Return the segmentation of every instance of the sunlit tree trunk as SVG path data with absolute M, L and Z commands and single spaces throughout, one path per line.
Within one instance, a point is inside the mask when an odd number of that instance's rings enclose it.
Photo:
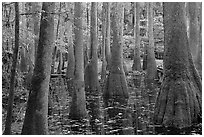
M 179 2 L 175 3 L 169 3 L 163 2 L 164 26 L 164 38 L 165 42 L 164 65 L 164 77 L 161 89 L 158 95 L 155 107 L 154 120 L 155 124 L 159 124 L 168 127 L 174 127 L 179 128 L 190 127 L 194 123 L 198 123 L 202 115 L 201 112 L 202 106 L 201 93 L 202 89 L 201 84 L 201 80 L 193 63 L 192 57 L 190 51 L 190 45 L 188 42 L 186 26 L 185 19 L 185 8 L 184 3 Z
M 74 31 L 75 37 L 74 42 L 74 46 L 75 64 L 74 80 L 73 87 L 74 89 L 72 95 L 72 99 L 69 116 L 70 116 L 71 119 L 82 119 L 86 117 L 87 116 L 86 103 L 85 97 L 84 82 L 84 64 L 83 45 L 83 39 L 82 20 L 83 14 L 82 7 L 82 3 L 78 2 L 76 2 L 74 8 L 74 26 L 75 24 Z
M 139 29 L 140 23 L 140 15 L 139 11 L 140 11 L 139 3 L 137 2 L 135 2 L 134 5 L 134 33 L 135 43 L 134 58 L 133 63 L 132 70 L 135 70 L 140 71 L 141 70 L 141 66 L 140 53 L 140 27 Z
M 44 2 L 42 8 L 43 12 L 41 17 L 39 41 L 38 49 L 36 59 L 36 63 L 34 68 L 34 72 L 32 78 L 31 85 L 31 89 L 30 89 L 26 112 L 24 121 L 23 125 L 22 134 L 28 134 L 32 135 L 37 134 L 48 134 L 48 123 L 47 119 L 48 107 L 48 102 L 49 84 L 51 71 L 52 55 L 52 47 L 54 40 L 54 14 L 50 14 L 54 12 L 55 3 L 50 3 Z
M 19 44 L 19 7 L 17 1 L 15 4 L 15 46 L 13 54 L 13 59 L 10 77 L 10 81 L 9 98 L 8 103 L 7 114 L 6 118 L 4 134 L 6 135 L 10 135 L 12 134 L 11 131 L 12 118 L 13 112 L 13 105 L 14 95 L 15 81 L 16 69 L 18 56 Z

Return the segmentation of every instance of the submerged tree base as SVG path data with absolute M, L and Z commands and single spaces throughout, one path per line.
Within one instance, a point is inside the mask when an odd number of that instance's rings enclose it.
M 181 129 L 182 128 L 187 127 L 191 127 L 193 122 L 194 123 L 200 123 L 202 114 L 201 113 L 201 109 L 202 105 L 200 91 L 196 89 L 192 82 L 188 80 L 184 80 L 180 78 L 181 79 L 174 80 L 170 80 L 166 79 L 163 84 L 160 92 L 157 99 L 154 117 L 155 124 L 158 124 L 167 127 L 173 127 Z
M 112 73 L 114 72 L 110 73 L 109 74 L 107 78 L 106 85 L 104 93 L 104 99 L 117 98 L 115 97 L 122 98 L 127 98 L 129 97 L 128 93 L 127 82 L 125 78 L 125 74 L 123 73 Z

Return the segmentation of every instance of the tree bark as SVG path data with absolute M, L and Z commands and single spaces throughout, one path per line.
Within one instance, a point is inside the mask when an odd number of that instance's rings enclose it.
M 107 4 L 106 11 L 106 31 L 105 44 L 106 42 L 105 47 L 105 53 L 107 65 L 107 70 L 110 70 L 111 64 L 111 57 L 110 42 L 110 4 L 112 3 L 108 2 L 105 4 Z
M 16 69 L 18 56 L 19 44 L 19 9 L 18 2 L 15 2 L 15 46 L 13 54 L 13 59 L 11 71 L 10 83 L 9 96 L 7 112 L 7 116 L 6 118 L 4 134 L 6 135 L 10 135 L 12 134 L 11 131 L 12 118 L 13 112 L 13 107 L 14 95 L 15 81 Z
M 123 4 L 121 3 L 113 3 L 112 17 L 111 20 L 111 26 L 113 33 L 113 41 L 111 63 L 111 69 L 107 79 L 106 88 L 104 92 L 104 98 L 107 99 L 114 97 L 124 98 L 128 98 L 129 94 L 128 96 L 127 82 L 125 76 L 125 74 L 123 68 L 123 57 L 122 53 L 123 49 L 122 40 L 121 38 L 123 26 L 123 21 L 121 17 L 123 13 L 122 12 Z
M 189 42 L 192 55 L 194 62 L 196 61 L 197 53 L 198 46 L 199 42 L 199 32 L 198 17 L 198 8 L 196 2 L 191 2 L 187 3 L 189 4 L 189 24 L 190 22 L 189 27 Z
M 91 27 L 90 31 L 91 43 L 90 42 L 91 46 L 90 53 L 91 51 L 90 57 L 91 59 L 85 70 L 85 88 L 92 91 L 96 92 L 97 95 L 99 91 L 98 73 L 98 62 L 97 49 L 98 45 L 97 30 L 97 3 L 93 2 L 91 4 Z
M 72 23 L 70 22 L 67 23 L 69 24 L 68 27 L 69 27 L 68 30 L 69 30 L 68 34 L 69 40 L 68 45 L 69 43 L 68 52 L 68 59 L 67 63 L 68 61 L 66 75 L 68 79 L 69 80 L 73 80 L 74 78 L 75 61 L 74 54 L 73 40 L 72 33 Z M 71 86 L 68 86 L 68 88 L 70 87 L 71 89 Z
M 140 15 L 139 10 L 140 12 L 139 7 L 140 9 L 139 4 L 138 2 L 134 2 L 134 31 L 135 43 L 134 58 L 133 63 L 132 70 L 140 71 L 141 70 L 141 66 L 140 53 L 140 27 L 139 29 L 140 23 Z
M 86 117 L 87 116 L 86 103 L 85 97 L 84 82 L 84 64 L 83 45 L 83 40 L 82 21 L 83 13 L 82 8 L 82 3 L 80 2 L 76 2 L 74 8 L 74 26 L 75 24 L 74 32 L 75 36 L 74 43 L 74 47 L 75 63 L 74 82 L 73 88 L 74 88 L 72 96 L 72 100 L 71 104 L 70 111 L 69 115 L 71 119 L 82 119 Z
M 198 12 L 199 16 L 199 43 L 197 51 L 197 55 L 195 63 L 196 65 L 196 67 L 198 71 L 201 78 L 202 80 L 202 2 L 198 3 L 196 3 L 200 5 L 199 10 L 199 14 Z
M 57 46 L 54 46 L 53 51 L 52 62 L 52 66 L 51 73 L 53 74 L 54 73 L 55 65 L 55 60 L 57 53 L 58 49 Z M 57 25 L 56 32 L 56 40 L 58 40 L 59 32 L 60 22 L 60 18 L 61 14 L 59 14 L 58 17 Z M 61 12 L 61 7 L 62 3 L 60 1 L 60 6 L 58 12 Z
M 146 79 L 148 82 L 148 83 L 153 81 L 156 75 L 157 70 L 156 65 L 155 55 L 154 50 L 155 49 L 154 44 L 153 28 L 153 3 L 151 2 L 149 2 L 147 6 L 148 10 L 147 9 L 148 15 L 148 33 L 149 43 L 147 47 L 147 72 Z
M 198 11 L 199 9 L 198 4 L 200 3 L 192 2 L 187 3 L 189 4 L 189 24 L 190 22 L 189 29 L 189 39 L 190 47 L 192 55 L 196 68 L 199 72 L 201 75 L 202 67 L 202 62 L 201 64 L 202 56 L 202 48 L 199 41 L 200 37 L 200 30 L 201 32 L 200 26 L 198 20 L 199 15 L 199 11 Z M 201 14 L 200 18 L 202 16 Z
M 99 134 L 99 132 L 98 127 L 99 127 L 95 121 L 98 120 L 100 120 L 99 116 L 100 112 L 99 107 L 99 96 L 100 90 L 98 78 L 98 59 L 97 50 L 98 44 L 97 25 L 97 4 L 96 2 L 92 2 L 91 5 L 91 27 L 90 31 L 91 43 L 91 55 L 91 59 L 85 70 L 85 88 L 87 96 L 91 97 L 92 96 L 93 98 L 89 100 L 88 98 L 87 102 L 88 101 L 90 106 L 91 112 L 90 112 L 92 116 L 90 120 L 90 123 L 92 127 L 92 130 Z
M 39 11 L 39 6 L 37 2 L 33 2 L 31 3 L 32 7 L 32 15 L 33 25 L 32 23 L 34 38 L 34 45 L 30 45 L 28 51 L 29 49 L 29 65 L 28 74 L 26 76 L 26 84 L 29 90 L 31 84 L 31 80 L 33 73 L 35 62 L 35 60 L 37 53 L 38 40 L 39 36 L 39 13 L 36 12 Z
M 59 57 L 59 62 L 57 71 L 60 75 L 62 72 L 63 57 L 62 52 L 59 50 L 58 49 Z
M 40 35 L 36 61 L 31 83 L 31 89 L 29 95 L 25 117 L 25 119 L 23 125 L 22 134 L 28 134 L 32 135 L 37 134 L 48 134 L 48 123 L 47 119 L 48 107 L 48 101 L 49 85 L 51 70 L 52 56 L 52 48 L 54 36 L 54 14 L 49 14 L 54 12 L 55 3 L 50 3 L 44 2 L 42 8 L 43 12 L 41 18 L 40 31 Z
M 106 37 L 106 24 L 107 18 L 106 20 L 107 3 L 105 2 L 103 2 L 102 13 L 102 63 L 101 78 L 101 79 L 104 84 L 106 77 L 106 69 L 107 63 L 105 54 L 106 46 L 105 48 L 106 42 L 105 44 L 106 40 L 105 41 Z
M 194 123 L 198 123 L 201 116 L 202 103 L 201 96 L 201 90 L 202 92 L 201 84 L 201 80 L 195 68 L 190 51 L 190 46 L 188 42 L 186 26 L 185 19 L 185 10 L 184 3 L 178 2 L 180 3 L 167 3 L 163 3 L 164 21 L 164 38 L 165 42 L 164 63 L 164 77 L 161 89 L 158 95 L 155 107 L 154 119 L 154 123 L 162 125 L 166 127 L 174 127 L 179 128 L 190 127 Z
M 34 48 L 35 53 L 34 57 L 35 56 L 36 59 L 37 54 L 37 50 L 39 38 L 39 34 L 40 24 L 39 25 L 40 19 L 40 14 L 36 12 L 40 10 L 39 5 L 37 2 L 32 2 L 32 12 L 35 14 L 32 14 L 33 22 L 33 32 L 35 36 L 34 39 L 34 44 L 35 50 Z M 35 59 L 32 61 L 35 63 Z M 34 68 L 34 63 L 33 66 Z

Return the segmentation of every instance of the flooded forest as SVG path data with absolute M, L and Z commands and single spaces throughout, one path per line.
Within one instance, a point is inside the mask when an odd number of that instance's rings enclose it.
M 2 6 L 2 93 L 2 134 L 7 135 L 130 135 L 202 135 L 202 2 L 1 2 Z

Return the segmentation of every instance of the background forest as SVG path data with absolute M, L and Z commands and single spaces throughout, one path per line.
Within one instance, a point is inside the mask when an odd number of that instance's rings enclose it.
M 202 134 L 202 63 L 202 2 L 196 2 L 187 3 L 137 2 L 33 2 L 2 2 L 2 130 L 3 134 L 42 134 L 63 135 L 67 134 L 104 135 L 121 135 L 131 134 L 144 135 L 167 134 Z

